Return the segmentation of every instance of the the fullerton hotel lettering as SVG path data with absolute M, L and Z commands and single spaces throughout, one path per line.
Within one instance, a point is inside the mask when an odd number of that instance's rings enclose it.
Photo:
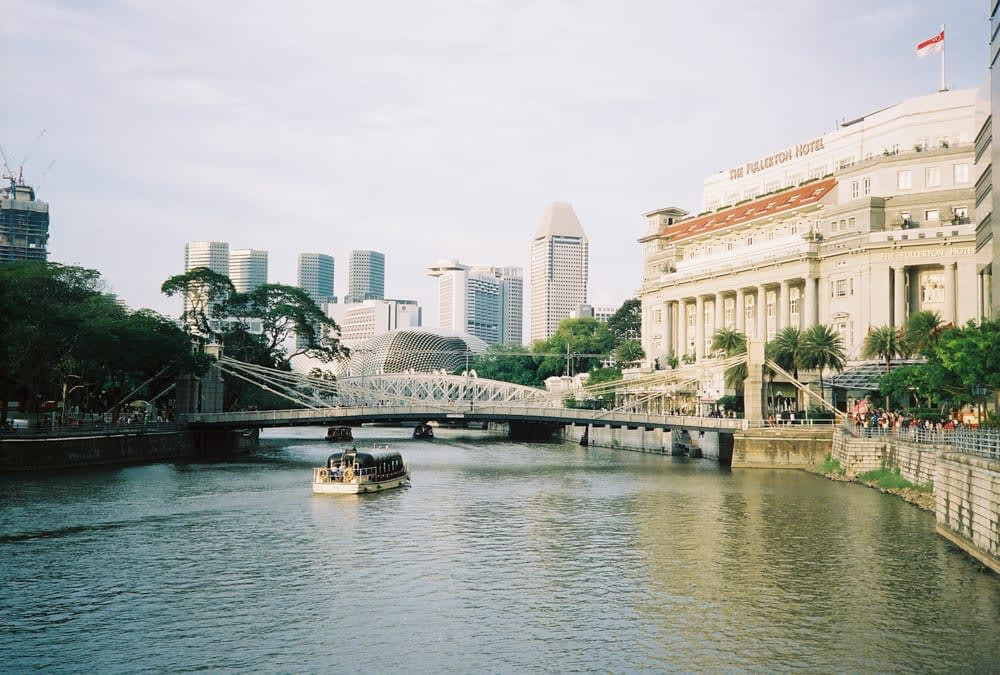
M 815 151 L 819 151 L 824 149 L 823 139 L 820 137 L 805 143 L 798 144 L 793 147 L 752 162 L 749 162 L 743 166 L 731 169 L 729 173 L 731 180 L 736 180 L 779 165 L 793 159 L 805 156 Z

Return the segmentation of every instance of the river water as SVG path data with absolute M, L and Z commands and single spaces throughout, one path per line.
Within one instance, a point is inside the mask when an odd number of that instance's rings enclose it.
M 711 461 L 661 457 L 564 443 L 520 443 L 476 432 L 442 431 L 434 442 L 409 440 L 407 429 L 362 429 L 356 444 L 387 440 L 411 462 L 412 488 L 365 496 L 313 496 L 307 481 L 331 450 L 319 429 L 272 430 L 255 458 L 233 463 L 160 465 L 0 477 L 0 672 L 188 672 L 196 670 L 282 672 L 776 671 L 995 672 L 1000 668 L 1000 581 L 935 535 L 932 515 L 860 486 L 826 481 L 799 471 L 723 470 Z

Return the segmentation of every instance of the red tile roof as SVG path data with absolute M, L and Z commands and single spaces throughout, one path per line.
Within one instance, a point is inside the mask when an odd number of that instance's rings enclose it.
M 833 178 L 827 178 L 800 187 L 769 195 L 723 210 L 702 216 L 676 222 L 661 229 L 658 236 L 674 241 L 708 233 L 762 217 L 774 215 L 818 202 L 836 186 L 837 181 Z

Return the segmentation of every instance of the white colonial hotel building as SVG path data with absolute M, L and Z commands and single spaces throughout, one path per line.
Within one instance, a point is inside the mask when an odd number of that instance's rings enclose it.
M 769 340 L 786 325 L 805 328 L 817 322 L 830 325 L 842 335 L 849 359 L 858 361 L 867 330 L 882 325 L 900 326 L 911 312 L 926 309 L 938 312 L 944 321 L 960 324 L 989 313 L 989 249 L 976 253 L 976 177 L 974 142 L 982 118 L 977 117 L 977 90 L 944 91 L 912 99 L 840 125 L 838 129 L 705 179 L 702 213 L 693 217 L 680 208 L 663 208 L 647 213 L 648 231 L 641 239 L 645 261 L 642 288 L 642 343 L 649 361 L 665 369 L 671 356 L 684 363 L 707 357 L 714 330 L 724 327 Z

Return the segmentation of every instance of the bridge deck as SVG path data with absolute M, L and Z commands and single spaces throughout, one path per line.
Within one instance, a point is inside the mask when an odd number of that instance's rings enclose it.
M 541 406 L 478 404 L 471 406 L 459 406 L 425 405 L 337 407 L 321 409 L 300 409 L 219 413 L 199 413 L 187 415 L 184 420 L 191 426 L 221 428 L 271 427 L 376 423 L 424 422 L 430 421 L 451 422 L 458 420 L 482 422 L 530 422 L 569 425 L 587 425 L 655 429 L 683 428 L 693 430 L 734 432 L 745 428 L 745 420 L 737 419 L 614 412 Z

